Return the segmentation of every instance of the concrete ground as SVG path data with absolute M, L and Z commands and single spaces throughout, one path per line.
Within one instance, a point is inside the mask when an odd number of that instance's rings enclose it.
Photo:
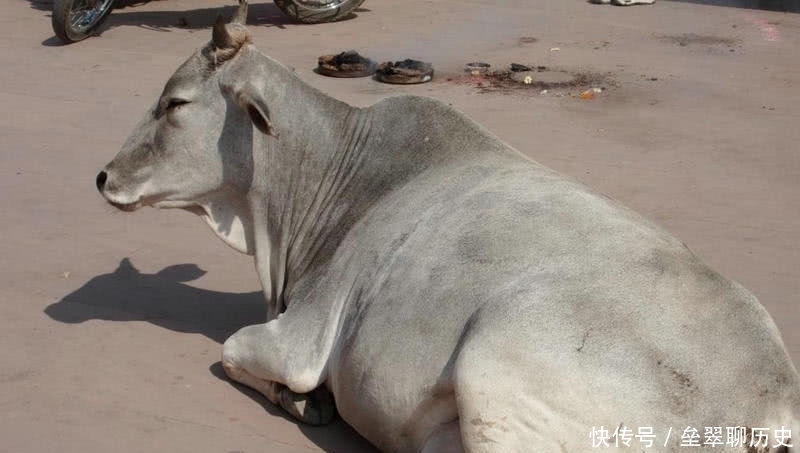
M 241 326 L 261 321 L 263 308 L 251 260 L 228 249 L 196 219 L 182 212 L 144 210 L 128 216 L 106 205 L 94 189 L 94 175 L 112 157 L 174 69 L 208 38 L 216 14 L 231 15 L 234 1 L 208 0 L 131 1 L 110 16 L 102 35 L 71 46 L 59 46 L 50 27 L 49 0 L 7 0 L 0 3 L 0 238 L 0 452 L 369 452 L 372 448 L 341 422 L 323 429 L 296 425 L 251 392 L 227 382 L 218 363 L 223 340 Z M 624 8 L 588 4 L 582 0 L 510 0 L 502 2 L 451 0 L 367 0 L 353 20 L 307 27 L 291 23 L 269 2 L 253 4 L 248 22 L 262 51 L 293 67 L 303 79 L 334 96 L 362 106 L 396 93 L 416 93 L 444 99 L 535 159 L 620 200 L 673 232 L 714 267 L 753 290 L 775 319 L 796 364 L 800 362 L 800 38 L 800 15 L 707 4 L 661 1 L 651 6 Z M 352 48 L 377 60 L 416 58 L 432 62 L 437 70 L 434 82 L 415 86 L 389 86 L 367 79 L 327 79 L 313 72 L 317 56 Z M 545 67 L 551 75 L 586 75 L 604 91 L 588 101 L 577 96 L 584 88 L 504 87 L 464 76 L 462 66 L 470 61 L 485 61 L 502 68 L 513 62 Z

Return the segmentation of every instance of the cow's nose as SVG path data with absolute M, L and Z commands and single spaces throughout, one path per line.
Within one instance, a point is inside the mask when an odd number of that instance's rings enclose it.
M 96 183 L 97 189 L 101 192 L 102 192 L 107 179 L 107 173 L 104 171 L 100 171 L 97 176 L 96 179 Z

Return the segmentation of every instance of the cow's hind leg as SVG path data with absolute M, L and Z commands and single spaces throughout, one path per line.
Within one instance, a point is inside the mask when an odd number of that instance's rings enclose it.
M 585 438 L 584 429 L 576 430 L 572 422 L 566 422 L 547 404 L 540 400 L 536 387 L 530 384 L 536 377 L 525 364 L 517 360 L 509 360 L 499 345 L 495 345 L 491 338 L 479 335 L 477 339 L 466 341 L 458 355 L 453 373 L 453 385 L 457 407 L 462 444 L 465 453 L 528 453 L 538 451 L 554 452 L 565 451 L 584 451 L 586 443 L 579 443 Z M 571 437 L 565 439 L 564 432 L 569 433 Z M 550 392 L 559 390 L 554 388 Z

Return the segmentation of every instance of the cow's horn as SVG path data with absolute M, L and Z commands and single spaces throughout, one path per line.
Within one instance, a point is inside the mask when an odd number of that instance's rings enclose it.
M 235 14 L 232 19 L 232 23 L 238 23 L 243 25 L 247 24 L 246 23 L 248 11 L 248 5 L 247 0 L 239 0 L 239 5 L 237 10 Z
M 225 21 L 222 16 L 218 16 L 212 31 L 212 41 L 216 49 L 228 49 L 234 47 L 234 40 L 233 38 L 227 29 Z
M 251 42 L 251 35 L 244 25 L 234 22 L 229 25 L 219 16 L 212 30 L 212 42 L 213 48 L 211 49 L 214 64 L 219 65 L 230 59 L 247 43 Z

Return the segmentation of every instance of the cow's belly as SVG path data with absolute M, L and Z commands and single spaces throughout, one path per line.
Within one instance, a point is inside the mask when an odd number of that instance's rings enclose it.
M 454 318 L 437 323 L 424 313 L 419 317 L 392 317 L 391 321 L 378 316 L 362 318 L 357 330 L 343 342 L 329 370 L 328 384 L 335 396 L 340 415 L 359 433 L 386 452 L 418 452 L 426 438 L 440 425 L 458 419 L 451 378 L 451 360 L 457 348 L 464 321 Z

